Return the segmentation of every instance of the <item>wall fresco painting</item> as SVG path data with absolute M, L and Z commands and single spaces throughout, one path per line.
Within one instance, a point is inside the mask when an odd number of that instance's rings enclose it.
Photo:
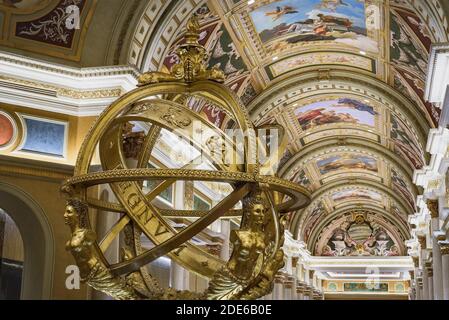
M 53 156 L 63 157 L 65 149 L 65 141 L 66 125 L 62 123 L 49 122 L 32 118 L 24 118 L 24 121 L 26 129 L 26 138 L 21 150 L 24 151 Z
M 371 157 L 367 156 L 351 154 L 341 154 L 322 159 L 317 161 L 317 165 L 320 172 L 323 175 L 327 174 L 331 172 L 342 170 L 366 170 L 374 172 L 378 172 L 377 160 Z
M 404 123 L 393 114 L 391 118 L 391 137 L 394 142 L 394 149 L 397 154 L 405 158 L 414 168 L 419 169 L 423 167 L 424 163 L 423 152 L 413 135 Z
M 395 71 L 398 72 L 405 85 L 409 87 L 411 91 L 415 93 L 419 98 L 428 113 L 431 117 L 435 125 L 437 125 L 439 121 L 441 113 L 441 109 L 434 107 L 432 104 L 425 100 L 424 95 L 425 89 L 425 85 L 424 81 L 423 81 L 412 74 L 399 68 Z
M 398 247 L 388 234 L 385 229 L 377 225 L 373 225 L 364 219 L 363 215 L 358 215 L 354 220 L 349 223 L 345 221 L 335 229 L 326 245 L 320 250 L 322 256 L 399 256 L 399 249 Z
M 279 161 L 278 168 L 280 169 L 291 159 L 293 155 L 289 149 L 286 149 L 283 154 Z
M 413 210 L 415 209 L 415 203 L 413 195 L 407 186 L 407 185 L 401 176 L 394 170 L 392 170 L 392 177 L 391 175 L 392 180 L 392 184 L 393 190 L 397 192 L 403 197 Z
M 304 225 L 304 229 L 303 233 L 304 241 L 306 241 L 307 242 L 310 236 L 313 229 L 316 225 L 320 218 L 324 216 L 326 213 L 326 211 L 322 202 L 319 202 L 312 211 L 309 216 Z
M 210 104 L 206 104 L 201 110 L 201 114 L 204 114 L 208 121 L 218 127 L 221 127 L 226 115 L 226 113 L 216 106 Z
M 404 20 L 405 22 L 413 31 L 425 47 L 428 53 L 430 51 L 432 42 L 430 34 L 431 34 L 426 25 L 417 15 L 411 12 L 403 10 L 395 10 L 394 12 Z
M 305 171 L 303 170 L 299 170 L 295 175 L 292 181 L 301 185 L 305 187 L 311 186 L 310 185 L 310 181 L 306 175 Z
M 301 126 L 304 131 L 310 129 L 326 124 L 346 123 L 364 125 L 374 127 L 375 123 L 375 117 L 378 113 L 370 106 L 353 99 L 347 98 L 341 98 L 341 99 L 318 102 L 296 109 L 295 113 Z
M 401 220 L 404 224 L 404 225 L 408 227 L 408 221 L 407 223 L 408 218 L 407 214 L 403 212 L 401 212 L 399 208 L 395 205 L 392 205 L 391 210 L 392 213 L 396 216 L 401 219 Z
M 425 75 L 427 71 L 427 53 L 419 45 L 414 42 L 413 38 L 400 23 L 398 18 L 395 14 L 391 14 L 390 24 L 391 22 L 391 39 L 390 58 L 393 63 L 419 76 L 420 78 L 425 79 Z
M 0 34 L 3 34 L 4 17 L 4 13 L 0 11 Z
M 228 79 L 246 73 L 248 69 L 239 53 L 238 52 L 234 43 L 233 42 L 229 33 L 223 25 L 220 30 L 217 34 L 219 38 L 212 51 L 210 59 L 208 63 L 210 68 L 217 67 L 221 70 L 223 70 Z
M 293 44 L 304 42 L 317 41 L 334 41 L 357 47 L 365 45 L 371 40 L 367 36 L 365 9 L 365 1 L 355 0 L 334 1 L 328 0 L 304 0 L 299 2 L 296 0 L 285 0 L 272 3 L 258 8 L 250 13 L 251 18 L 262 42 L 267 45 L 267 48 L 278 46 L 280 43 Z
M 351 292 L 388 292 L 388 283 L 375 283 L 371 284 L 363 282 L 355 282 L 353 283 L 344 283 L 344 291 Z

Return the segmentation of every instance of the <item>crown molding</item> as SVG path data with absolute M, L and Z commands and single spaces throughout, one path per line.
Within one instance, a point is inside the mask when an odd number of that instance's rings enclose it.
M 140 74 L 136 68 L 129 66 L 111 66 L 88 68 L 76 68 L 43 61 L 0 51 L 0 102 L 54 112 L 77 116 L 94 116 L 99 114 L 110 104 L 123 94 L 135 88 L 137 82 L 137 78 Z

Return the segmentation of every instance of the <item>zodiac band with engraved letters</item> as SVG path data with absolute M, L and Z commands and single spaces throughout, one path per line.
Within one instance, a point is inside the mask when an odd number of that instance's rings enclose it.
M 62 190 L 69 198 L 64 216 L 72 234 L 66 246 L 73 256 L 79 268 L 82 280 L 93 288 L 117 299 L 257 299 L 271 292 L 276 274 L 283 265 L 283 216 L 306 206 L 310 200 L 309 192 L 299 185 L 276 177 L 272 159 L 263 163 L 260 153 L 268 148 L 258 148 L 261 140 L 244 107 L 234 93 L 223 84 L 225 74 L 216 68 L 208 69 L 205 63 L 207 56 L 205 48 L 198 43 L 200 25 L 193 16 L 187 23 L 186 41 L 176 50 L 181 60 L 169 73 L 149 72 L 140 76 L 138 88 L 123 95 L 101 114 L 87 135 L 80 149 L 73 177 L 64 182 Z M 149 264 L 164 255 L 189 271 L 209 281 L 208 288 L 199 292 L 164 288 L 150 272 Z M 183 208 L 167 206 L 174 194 L 181 192 L 184 197 L 197 183 L 207 185 L 220 184 L 221 199 L 208 210 L 197 210 L 186 200 Z M 221 219 L 231 219 L 241 225 L 230 233 L 231 255 L 223 253 L 194 241 L 208 226 Z M 192 101 L 212 104 L 223 111 L 235 124 L 235 128 L 247 134 L 241 144 L 237 144 L 223 129 L 210 122 L 191 109 Z M 163 152 L 171 153 L 176 149 L 178 153 L 169 157 L 173 167 L 155 169 L 154 159 Z M 103 234 L 97 234 L 93 228 L 108 215 L 117 217 L 115 223 Z M 203 159 L 195 162 L 197 156 L 190 157 L 178 151 L 184 148 L 193 148 Z M 128 139 L 133 130 L 139 132 L 139 139 Z M 280 156 L 284 153 L 281 146 L 275 153 Z M 172 141 L 188 141 L 178 146 Z M 169 144 L 163 139 L 168 136 L 172 137 Z M 186 188 L 177 188 L 181 182 Z M 128 142 L 136 145 L 124 147 Z M 231 256 L 223 261 L 222 256 Z M 178 227 L 180 221 L 185 227 Z M 201 139 L 195 138 L 200 133 Z

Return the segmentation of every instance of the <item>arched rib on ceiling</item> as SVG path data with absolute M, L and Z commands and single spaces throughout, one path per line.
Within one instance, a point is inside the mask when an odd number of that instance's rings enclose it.
M 136 66 L 142 71 L 157 71 L 161 69 L 165 59 L 170 53 L 171 47 L 182 30 L 188 18 L 206 3 L 206 0 L 197 0 L 179 1 L 162 0 L 158 1 L 149 1 L 147 6 L 140 18 L 133 36 L 128 55 L 128 63 Z
M 288 129 L 291 141 L 280 167 L 279 175 L 303 185 L 312 191 L 312 202 L 309 207 L 291 216 L 290 228 L 298 238 L 306 241 L 310 251 L 316 254 L 330 255 L 322 246 L 333 240 L 319 240 L 332 235 L 322 233 L 332 227 L 338 236 L 340 228 L 331 221 L 340 221 L 345 227 L 350 228 L 351 212 L 363 211 L 367 229 L 374 228 L 367 222 L 378 216 L 383 222 L 374 226 L 383 230 L 380 234 L 389 239 L 389 248 L 384 254 L 405 254 L 403 243 L 410 235 L 407 224 L 407 215 L 414 212 L 417 191 L 412 182 L 413 169 L 421 167 L 424 163 L 425 134 L 431 125 L 431 118 L 424 122 L 427 113 L 380 80 L 368 75 L 348 70 L 331 70 L 324 82 L 320 77 L 319 71 L 294 72 L 271 85 L 248 106 L 256 124 L 279 123 Z M 337 220 L 346 215 L 345 220 Z
M 311 206 L 292 216 L 290 227 L 298 238 L 306 240 L 312 252 L 321 254 L 323 248 L 315 247 L 330 234 L 323 235 L 323 230 L 335 229 L 338 238 L 338 228 L 361 233 L 379 229 L 379 241 L 388 242 L 390 254 L 404 254 L 403 243 L 393 250 L 392 246 L 408 238 L 407 215 L 414 212 L 414 200 L 418 192 L 412 183 L 413 170 L 425 164 L 425 142 L 428 130 L 438 122 L 440 110 L 424 101 L 424 87 L 429 50 L 432 42 L 447 40 L 447 29 L 444 25 L 437 1 L 373 0 L 346 0 L 341 3 L 323 0 L 273 0 L 257 1 L 250 5 L 245 1 L 216 0 L 212 1 L 189 0 L 176 2 L 164 1 L 150 4 L 137 28 L 128 59 L 142 70 L 168 70 L 177 60 L 172 53 L 182 40 L 181 30 L 188 16 L 195 12 L 200 18 L 201 42 L 211 54 L 207 62 L 209 67 L 216 66 L 224 70 L 227 76 L 226 82 L 243 101 L 256 124 L 279 123 L 287 129 L 290 143 L 281 163 L 279 174 L 311 189 L 313 196 Z M 191 107 L 215 124 L 224 127 L 232 127 L 232 119 L 212 105 L 189 103 Z M 363 219 L 353 212 L 363 212 Z

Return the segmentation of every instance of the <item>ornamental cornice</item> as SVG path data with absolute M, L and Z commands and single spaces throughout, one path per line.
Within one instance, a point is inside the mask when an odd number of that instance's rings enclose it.
M 3 72 L 0 76 L 0 102 L 15 105 L 64 114 L 79 116 L 96 116 L 106 107 L 122 95 L 135 87 L 139 73 L 134 67 L 126 66 L 117 66 L 86 68 L 69 67 L 12 54 L 0 52 L 0 68 Z

